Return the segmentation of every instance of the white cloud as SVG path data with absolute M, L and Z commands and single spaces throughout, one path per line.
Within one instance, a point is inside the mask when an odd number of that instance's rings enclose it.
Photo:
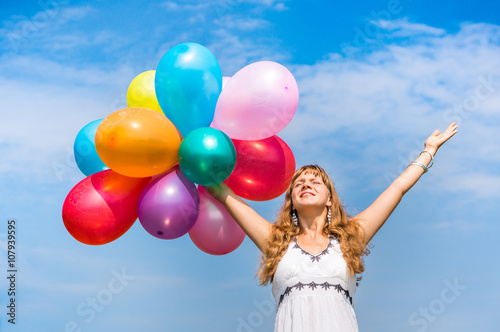
M 80 20 L 95 12 L 95 10 L 90 6 L 77 6 L 75 7 L 66 7 L 61 9 L 60 15 L 61 19 L 61 23 L 64 23 L 69 21 L 73 21 Z
M 92 255 L 85 254 L 80 251 L 66 249 L 62 251 L 57 247 L 45 247 L 23 248 L 23 256 L 18 256 L 17 265 L 22 267 L 23 281 L 23 288 L 34 290 L 43 290 L 51 292 L 62 292 L 66 294 L 78 295 L 84 297 L 95 292 L 101 288 L 106 287 L 109 281 L 117 274 L 127 276 L 131 283 L 140 284 L 142 288 L 146 287 L 155 290 L 177 287 L 189 283 L 187 278 L 174 275 L 158 274 L 149 267 L 145 266 L 137 267 L 137 262 L 114 256 Z M 53 270 L 64 267 L 60 272 L 60 277 L 54 276 Z M 67 281 L 64 275 L 68 273 L 74 276 L 73 281 Z M 4 250 L 5 242 L 0 240 L 0 248 Z M 93 266 L 92 271 L 87 268 Z
M 155 57 L 159 60 L 169 49 L 178 44 L 190 41 L 204 40 L 203 44 L 215 55 L 222 69 L 224 75 L 233 75 L 236 71 L 253 62 L 265 60 L 283 61 L 291 57 L 289 53 L 282 51 L 278 51 L 279 47 L 275 37 L 262 33 L 261 29 L 272 29 L 272 23 L 264 19 L 249 15 L 247 13 L 267 5 L 257 1 L 258 7 L 247 9 L 242 14 L 239 7 L 245 2 L 239 1 L 219 1 L 210 3 L 210 7 L 203 10 L 189 3 L 177 4 L 179 3 L 163 5 L 179 12 L 184 11 L 190 15 L 185 19 L 191 24 L 190 29 L 183 29 L 168 37 L 168 41 L 160 46 Z M 206 22 L 200 31 L 199 21 Z M 161 34 L 167 34 L 168 30 L 162 30 Z
M 492 199 L 500 197 L 500 176 L 491 174 L 477 173 L 472 170 L 468 170 L 467 174 L 451 175 L 447 175 L 445 182 L 448 188 L 458 192 L 465 192 L 466 194 L 473 193 L 478 199 Z M 497 160 L 497 168 L 498 166 L 498 156 L 493 157 Z
M 350 165 L 349 169 L 364 178 L 372 172 L 397 175 L 409 162 L 409 157 L 424 141 L 436 128 L 443 129 L 453 120 L 459 121 L 459 134 L 446 144 L 446 159 L 440 159 L 447 167 L 442 172 L 451 170 L 458 176 L 466 176 L 475 172 L 491 172 L 484 167 L 498 167 L 498 161 L 498 119 L 500 99 L 500 66 L 499 27 L 487 24 L 463 24 L 458 32 L 444 34 L 432 28 L 402 20 L 388 22 L 389 30 L 384 32 L 389 39 L 404 29 L 411 33 L 419 30 L 419 36 L 402 42 L 394 41 L 377 50 L 358 58 L 348 59 L 338 54 L 331 54 L 329 58 L 312 65 L 287 65 L 298 81 L 300 96 L 298 111 L 291 123 L 280 135 L 293 147 L 296 153 L 308 155 L 352 151 L 351 159 L 341 161 Z M 2 164 L 2 172 L 18 172 L 28 167 L 33 171 L 42 166 L 33 165 L 32 160 L 50 160 L 64 163 L 77 132 L 88 122 L 101 118 L 123 106 L 127 83 L 138 73 L 125 62 L 111 71 L 89 66 L 64 65 L 42 57 L 15 56 L 2 58 L 0 69 L 4 72 L 23 73 L 29 68 L 28 76 L 47 82 L 43 85 L 12 77 L 0 79 L 0 97 L 7 102 L 6 108 L 18 111 L 7 113 L 1 126 L 2 154 L 17 163 Z M 251 29 L 272 23 L 259 19 L 243 18 L 229 12 L 226 17 L 216 22 L 206 46 L 215 54 L 225 75 L 232 75 L 244 66 L 256 61 L 267 60 L 285 63 L 293 57 L 289 54 L 278 52 L 274 38 L 256 35 L 248 36 L 235 26 Z M 157 59 L 178 41 L 189 40 L 193 33 L 187 31 L 163 46 L 157 55 Z M 472 110 L 457 112 L 454 105 L 465 105 L 479 96 L 481 100 Z M 387 179 L 370 182 L 367 188 L 387 185 Z M 471 182 L 468 188 L 481 196 L 481 185 Z M 110 103 L 109 93 L 114 94 L 115 102 Z M 113 36 L 102 36 L 103 44 Z M 22 134 L 17 128 L 24 128 L 29 135 Z M 483 80 L 490 81 L 490 86 L 486 87 Z M 457 163 L 465 158 L 469 163 Z M 77 44 L 83 41 L 73 40 Z
M 481 229 L 485 226 L 484 222 L 476 220 L 467 220 L 469 221 L 461 220 L 446 220 L 444 221 L 440 221 L 434 224 L 431 224 L 430 227 L 431 229 L 445 233 L 456 232 L 468 232 L 475 231 Z M 429 224 L 422 228 L 425 229 L 429 227 Z
M 210 2 L 194 3 L 178 2 L 168 1 L 162 4 L 162 6 L 168 10 L 173 11 L 187 11 L 185 10 L 194 11 L 199 11 L 204 10 L 211 6 Z
M 241 31 L 249 30 L 247 31 L 259 29 L 269 26 L 270 22 L 259 18 L 241 17 L 232 17 L 232 18 L 225 20 L 219 24 L 223 27 L 229 31 L 233 30 L 243 30 Z
M 380 26 L 385 30 L 392 32 L 393 36 L 405 36 L 403 37 L 411 36 L 416 34 L 435 35 L 437 36 L 446 34 L 446 31 L 442 29 L 436 28 L 423 24 L 414 23 L 408 21 L 408 18 L 399 19 L 390 21 L 385 20 L 373 21 L 372 23 Z
M 289 9 L 284 2 L 278 2 L 280 3 L 276 3 L 276 5 L 274 7 L 275 10 L 281 12 L 281 11 L 285 11 Z
M 66 7 L 57 9 L 57 15 L 36 36 L 41 52 L 36 53 L 6 54 L 0 57 L 0 97 L 4 102 L 4 109 L 13 111 L 6 112 L 0 125 L 0 151 L 4 159 L 10 161 L 0 164 L 0 173 L 4 175 L 28 174 L 43 183 L 61 181 L 61 174 L 74 180 L 82 176 L 73 161 L 72 148 L 75 136 L 84 125 L 96 119 L 104 117 L 122 107 L 126 107 L 125 96 L 129 82 L 139 73 L 134 67 L 138 67 L 135 57 L 121 37 L 107 31 L 66 30 L 63 25 L 71 20 L 77 20 L 92 14 L 93 10 L 88 7 Z M 231 30 L 250 30 L 270 23 L 261 19 L 243 18 L 229 11 L 222 19 L 213 23 L 216 28 L 207 47 L 217 55 L 226 75 L 231 75 L 249 63 L 265 59 L 281 59 L 273 56 L 272 40 L 266 37 L 258 38 L 243 37 Z M 99 50 L 109 54 L 118 49 L 113 58 L 120 57 L 120 61 L 110 67 L 92 63 L 71 61 L 71 54 L 79 54 L 90 46 L 97 46 Z M 175 35 L 149 62 L 154 66 L 168 49 L 181 42 L 195 39 L 196 31 L 187 30 Z M 190 10 L 196 13 L 209 5 L 205 3 L 194 6 L 184 4 L 177 7 L 167 3 L 166 7 L 178 10 Z M 11 25 L 11 31 L 18 29 L 25 20 Z M 54 57 L 50 54 L 67 54 L 68 57 Z M 160 27 L 154 34 L 161 34 Z
M 286 3 L 288 0 L 283 1 L 269 0 L 217 0 L 215 1 L 211 1 L 199 3 L 189 1 L 179 2 L 168 1 L 163 3 L 162 7 L 171 12 L 190 12 L 192 15 L 189 20 L 191 24 L 198 20 L 193 18 L 196 17 L 204 21 L 207 15 L 216 18 L 223 19 L 227 16 L 233 16 L 241 12 L 246 18 L 248 12 L 255 13 L 260 13 L 266 10 L 272 10 L 280 12 L 288 10 Z
M 403 46 L 394 41 L 380 49 L 358 58 L 347 59 L 337 54 L 331 55 L 329 59 L 312 65 L 298 65 L 290 67 L 298 82 L 300 98 L 298 111 L 291 123 L 283 132 L 288 143 L 294 146 L 299 152 L 315 150 L 343 153 L 350 150 L 359 165 L 352 168 L 351 173 L 362 177 L 374 172 L 378 174 L 391 173 L 394 179 L 411 161 L 411 154 L 422 150 L 425 139 L 436 129 L 444 130 L 453 120 L 459 122 L 459 133 L 451 139 L 439 153 L 438 161 L 446 165 L 440 172 L 443 176 L 435 180 L 449 190 L 457 191 L 468 188 L 478 199 L 487 193 L 500 198 L 496 177 L 480 176 L 476 172 L 491 174 L 500 162 L 497 143 L 500 139 L 499 107 L 500 91 L 500 46 L 498 42 L 500 27 L 484 24 L 463 24 L 457 33 L 444 35 L 438 31 L 405 21 L 394 23 L 400 28 L 423 33 L 418 39 L 405 40 Z M 444 180 L 450 168 L 456 176 L 474 179 L 466 182 L 460 188 Z M 381 188 L 390 184 L 386 181 L 371 183 L 369 187 Z M 385 32 L 389 39 L 394 35 L 390 32 Z
M 55 87 L 62 88 L 71 88 L 76 86 L 93 87 L 102 86 L 111 87 L 126 81 L 131 77 L 130 82 L 133 78 L 133 69 L 127 65 L 120 66 L 115 69 L 103 68 L 91 65 L 69 65 L 39 56 L 26 56 L 20 55 L 16 56 L 4 56 L 0 57 L 0 71 L 16 77 L 7 83 L 7 78 L 3 79 L 2 86 L 8 87 L 20 83 L 17 87 L 21 93 L 26 92 L 28 88 L 33 88 L 36 93 L 44 90 L 45 86 L 36 85 L 23 87 L 27 83 L 23 82 L 27 78 Z
M 258 61 L 269 60 L 281 62 L 288 58 L 290 54 L 277 52 L 275 47 L 268 45 L 272 45 L 272 40 L 265 38 L 257 38 L 243 37 L 233 33 L 229 30 L 225 28 L 219 28 L 213 32 L 214 38 L 207 46 L 216 56 L 222 68 L 223 75 L 227 76 L 231 76 L 240 69 L 249 64 Z
M 89 6 L 63 7 L 62 9 L 57 2 L 53 2 L 54 6 L 50 6 L 46 9 L 41 10 L 31 17 L 27 18 L 13 15 L 10 19 L 3 22 L 6 28 L 0 29 L 0 39 L 3 39 L 2 43 L 3 48 L 16 52 L 21 48 L 31 44 L 34 40 L 39 41 L 39 39 L 49 37 L 56 31 L 60 29 L 69 22 L 81 20 L 91 14 L 94 10 Z
M 277 9 L 284 8 L 285 4 L 288 0 L 242 0 L 242 2 L 251 3 L 251 4 L 262 5 L 271 8 Z M 235 1 L 237 0 L 233 0 L 231 1 Z
M 122 85 L 125 94 L 127 85 L 116 83 L 131 81 L 130 77 L 134 76 L 127 68 L 121 68 L 126 72 L 114 73 L 90 68 L 86 70 L 62 66 L 56 63 L 40 60 L 37 68 L 39 77 L 46 77 L 48 81 L 44 84 L 27 80 L 19 80 L 0 78 L 0 98 L 3 102 L 4 110 L 0 124 L 0 150 L 3 162 L 0 166 L 0 174 L 16 174 L 21 178 L 34 177 L 37 183 L 54 183 L 62 180 L 52 166 L 59 165 L 70 171 L 68 175 L 79 177 L 79 170 L 74 166 L 73 144 L 78 131 L 86 124 L 94 120 L 103 118 L 122 107 L 126 107 L 118 93 L 117 85 Z M 9 61 L 18 65 L 34 60 L 29 58 L 20 58 Z M 113 95 L 117 97 L 114 102 L 109 101 Z

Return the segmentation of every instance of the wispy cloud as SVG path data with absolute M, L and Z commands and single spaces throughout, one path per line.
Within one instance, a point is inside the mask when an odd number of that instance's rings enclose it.
M 403 19 L 391 20 L 392 21 L 383 20 L 372 22 L 384 28 L 383 29 L 391 32 L 393 36 L 401 36 L 405 37 L 417 35 L 431 35 L 438 36 L 446 34 L 445 30 L 429 26 L 429 25 L 422 24 L 411 22 L 406 18 L 401 18 Z
M 0 29 L 0 38 L 2 41 L 2 49 L 5 51 L 17 52 L 26 48 L 31 49 L 34 45 L 42 46 L 41 41 L 47 41 L 54 32 L 59 30 L 70 22 L 81 20 L 91 14 L 94 10 L 89 6 L 61 7 L 60 2 L 54 1 L 51 5 L 38 12 L 31 17 L 16 16 L 12 16 L 9 20 L 3 21 L 4 28 Z
M 445 233 L 456 232 L 469 232 L 482 229 L 485 225 L 485 223 L 480 221 L 474 220 L 451 220 L 449 221 L 441 221 L 434 224 L 430 226 L 433 230 Z
M 4 79 L 8 79 L 5 76 L 16 77 L 18 81 L 32 81 L 41 82 L 55 86 L 85 86 L 90 87 L 105 86 L 107 87 L 116 85 L 133 76 L 132 68 L 127 65 L 120 66 L 115 69 L 106 69 L 99 66 L 88 64 L 77 66 L 56 61 L 37 55 L 32 56 L 18 55 L 16 56 L 6 56 L 0 57 L 1 60 L 0 69 L 4 75 Z M 40 91 L 40 87 L 33 86 L 36 90 Z M 4 81 L 5 87 L 10 86 Z M 31 68 L 27 72 L 26 68 Z
M 453 166 L 458 177 L 470 173 L 471 164 L 482 172 L 485 166 L 478 161 L 488 157 L 491 163 L 497 163 L 495 142 L 499 134 L 493 119 L 498 119 L 500 99 L 500 27 L 488 24 L 463 24 L 457 33 L 449 33 L 403 19 L 386 23 L 388 39 L 404 30 L 411 38 L 395 39 L 380 49 L 367 54 L 358 59 L 347 59 L 338 54 L 331 54 L 329 58 L 312 65 L 288 65 L 298 81 L 300 96 L 299 108 L 292 122 L 281 134 L 298 154 L 312 155 L 316 145 L 318 151 L 335 151 L 346 148 L 357 153 L 377 171 L 383 174 L 388 172 L 395 178 L 410 161 L 410 154 L 418 148 L 415 140 L 423 141 L 435 129 L 442 128 L 458 118 L 461 131 L 447 149 L 448 161 L 466 158 L 472 162 Z M 42 57 L 17 56 L 5 57 L 0 68 L 15 77 L 15 68 L 25 68 L 35 61 L 38 65 L 28 75 L 51 82 L 52 86 L 42 87 L 11 78 L 0 81 L 4 100 L 11 100 L 9 108 L 15 108 L 29 115 L 28 120 L 13 114 L 7 115 L 10 125 L 2 129 L 3 155 L 19 160 L 16 167 L 3 166 L 3 171 L 15 172 L 32 165 L 33 158 L 40 160 L 47 159 L 47 153 L 66 157 L 77 132 L 86 123 L 105 116 L 124 104 L 119 92 L 121 87 L 124 95 L 128 82 L 138 73 L 125 62 L 110 71 L 102 68 L 59 63 Z M 272 38 L 257 34 L 252 38 L 243 32 L 270 23 L 260 19 L 244 18 L 236 13 L 228 13 L 226 18 L 216 20 L 206 45 L 217 57 L 225 75 L 232 75 L 247 64 L 262 60 L 271 60 L 286 64 L 293 58 L 291 54 L 278 51 Z M 466 104 L 479 88 L 483 94 L 489 91 L 488 98 L 482 98 L 472 111 L 457 113 L 455 105 Z M 91 87 L 114 91 L 116 103 L 107 101 L 102 93 Z M 164 45 L 156 56 L 158 58 L 175 44 L 175 40 Z M 468 188 L 481 195 L 482 187 L 472 181 Z M 15 126 L 25 128 L 36 135 L 22 136 Z M 194 37 L 192 32 L 186 32 L 186 36 L 178 35 L 178 43 Z M 353 161 L 353 168 L 366 175 L 364 167 Z M 376 181 L 370 185 L 378 188 L 388 182 L 387 177 L 382 182 Z M 60 128 L 56 119 L 62 119 L 71 125 Z M 479 138 L 487 131 L 493 139 L 486 141 Z M 491 152 L 477 158 L 478 145 L 482 151 Z M 383 141 L 391 149 L 379 149 Z M 484 80 L 491 83 L 489 87 L 484 87 Z M 58 86 L 57 81 L 69 86 Z M 20 155 L 18 151 L 31 151 Z M 418 30 L 418 39 L 413 37 Z
M 164 273 L 158 274 L 147 266 L 138 267 L 136 262 L 123 258 L 95 255 L 91 253 L 84 255 L 81 251 L 73 250 L 62 251 L 56 247 L 38 246 L 40 247 L 23 247 L 23 256 L 17 260 L 22 269 L 22 273 L 25 278 L 22 285 L 24 289 L 37 290 L 60 291 L 77 296 L 82 296 L 94 293 L 105 285 L 111 277 L 118 274 L 127 276 L 141 284 L 141 288 L 147 287 L 154 290 L 176 287 L 187 284 L 189 280 L 184 277 L 179 277 L 174 274 L 168 275 Z M 5 254 L 5 241 L 0 241 L 1 254 Z M 83 276 L 71 280 L 66 278 L 67 274 Z M 39 266 L 43 266 L 46 274 L 39 274 Z M 60 271 L 56 277 L 53 273 L 53 269 Z M 93 270 L 88 270 L 86 266 L 93 266 Z
M 283 62 L 289 59 L 290 55 L 286 53 L 277 53 L 275 49 L 269 44 L 270 41 L 265 38 L 252 39 L 247 37 L 243 37 L 233 33 L 227 29 L 221 28 L 213 32 L 215 37 L 207 47 L 212 50 L 217 57 L 223 71 L 223 75 L 231 76 L 240 69 L 249 64 L 257 61 L 270 60 L 278 62 Z
M 7 113 L 0 125 L 0 151 L 5 159 L 13 162 L 1 164 L 0 171 L 3 175 L 26 174 L 23 170 L 30 169 L 29 173 L 44 182 L 61 181 L 53 166 L 57 163 L 73 181 L 80 174 L 72 159 L 72 145 L 78 130 L 91 121 L 104 117 L 122 107 L 126 107 L 125 96 L 128 85 L 133 78 L 142 71 L 153 69 L 163 54 L 171 47 L 182 42 L 197 40 L 202 32 L 188 28 L 182 33 L 173 35 L 154 57 L 150 53 L 131 52 L 128 44 L 134 38 L 124 40 L 114 32 L 89 29 L 67 29 L 65 25 L 92 15 L 103 15 L 96 9 L 85 7 L 60 7 L 46 28 L 37 32 L 36 44 L 28 43 L 23 51 L 18 54 L 7 52 L 0 56 L 0 97 L 6 101 L 5 108 L 17 111 Z M 231 75 L 249 63 L 266 59 L 278 61 L 284 59 L 283 55 L 275 56 L 274 40 L 262 34 L 256 34 L 252 38 L 243 36 L 249 31 L 270 23 L 262 19 L 246 18 L 235 12 L 227 12 L 223 18 L 214 19 L 211 23 L 212 32 L 205 45 L 217 56 L 225 75 Z M 167 10 L 192 12 L 192 17 L 205 14 L 208 4 L 164 3 Z M 103 54 L 103 59 L 110 55 L 116 62 L 111 66 L 102 64 L 102 59 L 93 62 L 83 58 L 81 62 L 75 59 L 94 49 Z M 4 29 L 2 36 L 22 28 L 24 18 L 17 23 L 7 24 L 10 29 Z M 151 33 L 161 37 L 161 25 Z M 168 23 L 175 25 L 175 20 L 185 22 L 173 15 L 173 21 Z M 67 171 L 76 176 L 68 175 Z M 144 68 L 146 63 L 151 65 Z
M 190 3 L 185 1 L 186 2 L 179 2 L 167 1 L 162 4 L 162 8 L 163 7 L 168 10 L 173 11 L 187 11 L 185 10 L 194 11 L 198 11 L 205 10 L 210 7 L 210 3 L 208 2 L 200 3 L 194 2 Z
M 484 171 L 480 173 L 471 170 L 466 174 L 452 175 L 446 181 L 447 187 L 458 192 L 463 192 L 467 194 L 473 193 L 478 199 L 492 199 L 500 197 L 500 176 L 493 174 Z M 495 171 L 498 169 L 499 160 L 496 160 Z M 495 156 L 495 160 L 499 158 Z
M 270 25 L 270 22 L 260 18 L 238 17 L 233 17 L 226 20 L 219 25 L 225 28 L 229 31 L 233 30 L 248 30 L 248 31 L 265 28 Z
M 289 0 L 239 0 L 240 2 L 244 2 L 248 3 L 262 5 L 271 8 L 276 9 L 277 5 L 279 7 L 284 7 Z M 237 0 L 232 0 L 235 1 L 239 1 Z
M 500 113 L 498 106 L 500 95 L 500 46 L 498 42 L 500 27 L 484 24 L 463 24 L 457 33 L 443 33 L 421 24 L 413 24 L 405 20 L 393 23 L 400 31 L 407 30 L 410 36 L 414 30 L 421 33 L 420 38 L 394 41 L 382 48 L 358 59 L 347 59 L 337 54 L 331 54 L 330 59 L 311 65 L 295 65 L 292 70 L 298 82 L 300 93 L 299 109 L 292 122 L 283 132 L 287 141 L 300 151 L 309 151 L 312 145 L 318 145 L 318 150 L 337 151 L 355 151 L 365 162 L 355 169 L 360 175 L 367 172 L 365 165 L 369 164 L 374 171 L 383 174 L 389 170 L 394 180 L 411 161 L 413 152 L 421 151 L 425 139 L 436 129 L 444 130 L 451 121 L 459 121 L 460 132 L 446 148 L 446 159 L 442 162 L 455 169 L 456 175 L 473 178 L 476 172 L 489 172 L 491 165 L 487 166 L 479 160 L 487 158 L 498 167 L 499 159 L 486 151 L 498 151 L 496 142 L 500 139 L 497 122 L 493 122 Z M 467 181 L 467 188 L 473 191 L 478 198 L 483 197 L 488 178 Z M 498 197 L 500 193 L 491 184 L 487 192 Z M 447 190 L 459 190 L 457 186 L 446 186 Z M 468 160 L 469 162 L 456 164 L 453 160 Z M 390 184 L 385 181 L 374 186 L 386 186 Z M 477 155 L 478 149 L 486 153 L 480 157 Z M 390 30 L 385 32 L 389 37 L 394 36 Z M 394 151 L 399 151 L 399 157 L 394 157 Z M 489 139 L 483 140 L 487 132 Z M 294 135 L 299 132 L 305 135 Z

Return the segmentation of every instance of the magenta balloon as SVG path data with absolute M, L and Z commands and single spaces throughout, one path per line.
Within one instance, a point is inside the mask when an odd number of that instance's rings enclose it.
M 200 209 L 200 201 L 195 184 L 188 180 L 182 173 L 177 164 L 169 171 L 154 178 L 143 190 L 139 198 L 138 207 L 138 215 L 141 223 L 145 230 L 155 237 L 162 239 L 174 239 L 180 237 L 188 232 L 194 225 L 198 217 Z
M 242 140 L 260 140 L 275 135 L 289 123 L 294 115 L 298 104 L 299 95 L 297 83 L 290 71 L 279 63 L 268 61 L 261 61 L 250 64 L 238 71 L 225 85 L 218 99 L 214 116 L 212 127 L 225 132 L 230 138 Z
M 222 255 L 230 253 L 240 246 L 245 237 L 245 233 L 226 210 L 223 205 L 210 195 L 202 186 L 198 186 L 198 192 L 200 199 L 200 213 L 195 225 L 189 232 L 191 239 L 196 246 L 203 251 L 209 254 L 216 255 Z

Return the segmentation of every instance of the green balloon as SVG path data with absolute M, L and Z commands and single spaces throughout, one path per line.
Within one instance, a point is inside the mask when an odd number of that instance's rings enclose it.
M 187 135 L 182 142 L 179 149 L 179 164 L 182 171 L 187 178 L 193 182 L 205 186 L 210 186 L 218 184 L 227 179 L 235 167 L 236 161 L 236 151 L 233 143 L 229 137 L 221 131 L 210 127 L 203 127 L 194 130 Z

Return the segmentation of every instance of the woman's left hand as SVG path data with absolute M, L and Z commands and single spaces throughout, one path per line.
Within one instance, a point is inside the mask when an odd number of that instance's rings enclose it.
M 439 130 L 436 130 L 425 142 L 425 150 L 431 151 L 430 152 L 434 155 L 440 147 L 442 145 L 454 135 L 458 132 L 457 130 L 457 126 L 456 122 L 452 122 L 444 132 L 442 133 L 441 134 Z

